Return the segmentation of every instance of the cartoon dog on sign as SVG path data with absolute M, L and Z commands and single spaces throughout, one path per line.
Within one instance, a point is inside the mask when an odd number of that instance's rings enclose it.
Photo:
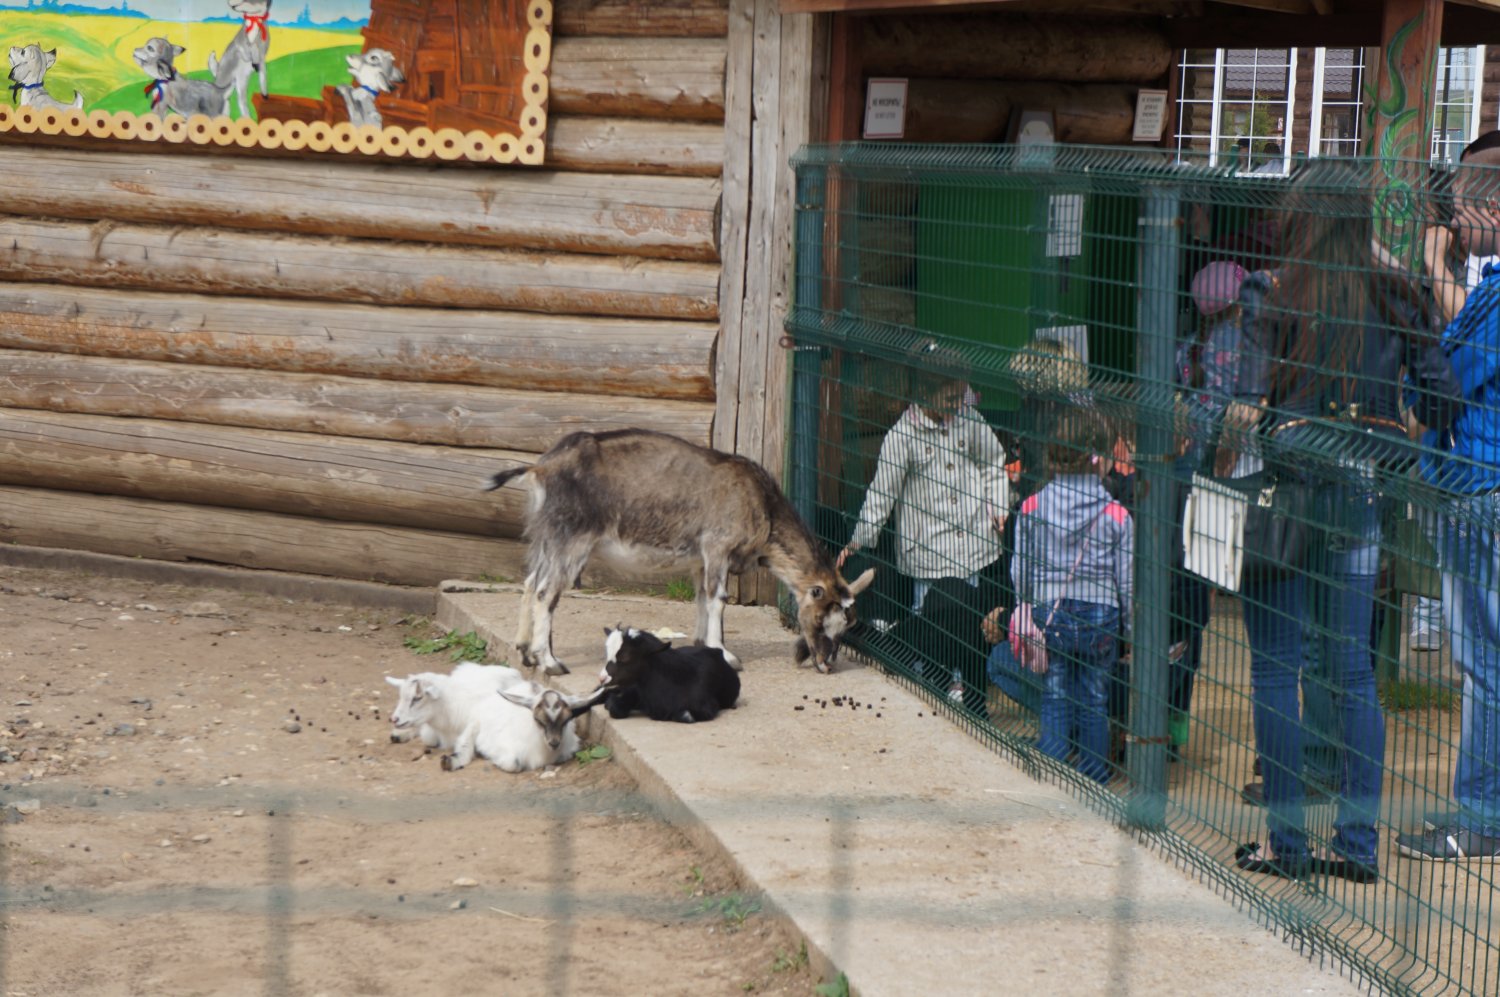
M 267 23 L 273 0 L 229 0 L 228 5 L 232 12 L 241 16 L 244 25 L 226 46 L 222 60 L 212 51 L 208 58 L 208 67 L 217 86 L 226 88 L 238 100 L 240 117 L 247 117 L 250 113 L 248 86 L 251 74 L 258 74 L 259 91 L 262 97 L 268 96 L 266 61 L 269 49 L 269 35 Z
M 384 49 L 377 48 L 347 56 L 346 60 L 355 83 L 338 85 L 335 90 L 344 98 L 351 123 L 357 127 L 368 124 L 378 127 L 382 126 L 382 116 L 376 104 L 379 95 L 392 92 L 395 85 L 406 82 L 405 76 L 395 64 L 392 53 Z
M 175 59 L 186 50 L 163 37 L 154 37 L 132 52 L 133 58 L 153 81 L 145 87 L 145 93 L 150 97 L 152 110 L 164 119 L 171 111 L 187 116 L 199 114 L 215 117 L 225 115 L 227 106 L 227 88 L 220 87 L 209 81 L 180 76 L 174 66 Z
M 60 101 L 50 95 L 44 88 L 44 77 L 57 60 L 57 49 L 43 51 L 38 44 L 31 44 L 21 47 L 9 48 L 11 91 L 13 102 L 22 107 L 32 107 L 61 110 L 83 108 L 84 96 L 76 90 L 71 104 Z

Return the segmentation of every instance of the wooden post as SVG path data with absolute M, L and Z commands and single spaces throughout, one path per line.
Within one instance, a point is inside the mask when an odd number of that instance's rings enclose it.
M 1380 57 L 1373 74 L 1367 71 L 1366 79 L 1375 81 L 1373 95 L 1367 81 L 1364 153 L 1377 159 L 1375 218 L 1377 239 L 1399 259 L 1418 264 L 1421 250 L 1419 206 L 1413 194 L 1424 182 L 1430 149 L 1436 63 L 1443 16 L 1443 0 L 1384 0 Z

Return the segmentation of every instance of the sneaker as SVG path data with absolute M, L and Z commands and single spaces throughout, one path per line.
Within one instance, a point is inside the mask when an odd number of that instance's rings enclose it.
M 1500 857 L 1500 836 L 1485 836 L 1458 826 L 1451 825 L 1419 833 L 1397 835 L 1396 841 L 1399 852 L 1409 858 L 1437 861 L 1482 860 L 1493 860 Z
M 1460 812 L 1456 810 L 1440 810 L 1436 811 L 1429 811 L 1424 814 L 1423 827 L 1424 831 L 1433 831 L 1441 828 L 1459 825 Z
M 1408 636 L 1408 648 L 1414 651 L 1430 652 L 1440 650 L 1442 645 L 1441 634 L 1425 626 L 1412 628 Z

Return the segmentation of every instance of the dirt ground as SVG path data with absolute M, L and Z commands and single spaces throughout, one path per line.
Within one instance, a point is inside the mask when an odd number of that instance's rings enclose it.
M 507 775 L 480 761 L 458 773 L 441 772 L 437 755 L 389 742 L 387 713 L 396 697 L 382 677 L 448 667 L 446 655 L 418 657 L 402 646 L 405 636 L 432 636 L 431 624 L 392 612 L 302 603 L 261 595 L 0 566 L 0 992 L 9 997 L 52 995 L 363 994 L 810 994 L 817 983 L 790 928 L 760 911 L 757 897 L 660 819 L 613 760 L 569 764 L 551 772 Z

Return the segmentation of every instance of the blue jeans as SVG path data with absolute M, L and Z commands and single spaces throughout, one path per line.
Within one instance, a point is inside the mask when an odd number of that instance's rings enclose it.
M 1279 857 L 1293 859 L 1307 855 L 1302 782 L 1304 723 L 1298 696 L 1304 657 L 1317 663 L 1316 686 L 1326 695 L 1336 722 L 1339 804 L 1332 850 L 1357 861 L 1374 864 L 1377 850 L 1375 823 L 1380 807 L 1385 726 L 1377 696 L 1369 639 L 1379 555 L 1380 524 L 1375 493 L 1350 484 L 1327 484 L 1317 492 L 1313 512 L 1316 522 L 1331 524 L 1326 537 L 1312 540 L 1305 571 L 1280 581 L 1248 583 L 1242 595 L 1245 626 L 1251 649 L 1252 712 L 1257 749 L 1261 757 L 1271 851 Z
M 1075 745 L 1070 733 L 1076 731 L 1076 769 L 1085 776 L 1104 783 L 1112 777 L 1108 756 L 1109 724 L 1107 712 L 1110 682 L 1118 659 L 1119 609 L 1114 606 L 1064 599 L 1059 602 L 1044 630 L 1049 666 L 1044 678 L 1040 710 L 1040 752 L 1064 760 Z M 1040 605 L 1035 608 L 1041 625 L 1051 607 Z
M 1454 499 L 1446 509 L 1440 527 L 1443 609 L 1450 636 L 1453 660 L 1463 676 L 1461 729 L 1454 781 L 1454 799 L 1460 810 L 1460 821 L 1467 829 L 1489 836 L 1500 835 L 1500 587 L 1500 553 L 1497 549 L 1497 526 L 1500 522 L 1500 493 Z
M 992 648 L 987 663 L 987 673 L 990 680 L 1007 696 L 1030 713 L 1038 713 L 1043 690 L 1043 678 L 1024 668 L 1011 651 L 1008 640 L 1003 640 Z

